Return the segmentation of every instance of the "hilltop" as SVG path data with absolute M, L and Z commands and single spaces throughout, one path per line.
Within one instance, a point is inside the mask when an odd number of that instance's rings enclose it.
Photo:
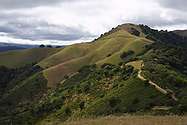
M 130 114 L 165 115 L 175 114 L 176 115 L 185 115 L 187 111 L 187 59 L 186 55 L 187 51 L 187 37 L 179 35 L 175 32 L 161 31 L 155 30 L 145 25 L 128 24 L 124 24 L 118 26 L 103 34 L 98 38 L 91 42 L 71 45 L 63 48 L 34 48 L 30 49 L 9 51 L 0 53 L 0 81 L 0 124 L 13 124 L 17 125 L 36 124 L 42 125 L 51 124 L 60 124 L 70 119 L 95 117 L 113 115 L 122 115 L 126 113 Z M 176 100 L 171 97 L 175 94 Z

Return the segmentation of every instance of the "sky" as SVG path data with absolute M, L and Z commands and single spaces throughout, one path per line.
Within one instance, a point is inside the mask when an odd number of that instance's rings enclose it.
M 69 45 L 74 43 L 87 42 L 91 41 L 99 36 L 103 33 L 120 24 L 128 23 L 143 24 L 147 25 L 153 28 L 160 29 L 174 30 L 179 29 L 187 29 L 187 0 L 0 0 L 0 42 L 10 43 L 31 44 L 41 44 L 64 45 Z

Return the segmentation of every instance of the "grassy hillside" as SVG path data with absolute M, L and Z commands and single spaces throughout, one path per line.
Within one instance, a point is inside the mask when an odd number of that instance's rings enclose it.
M 33 49 L 17 50 L 5 52 L 1 52 L 0 55 L 0 65 L 2 65 L 7 67 L 14 68 L 23 66 L 27 64 L 30 64 L 35 63 L 40 61 L 46 57 L 47 57 L 57 52 L 62 49 L 50 48 L 33 48 Z
M 131 50 L 135 52 L 135 56 L 141 53 L 145 50 L 145 45 L 147 45 L 153 43 L 149 40 L 142 37 L 137 37 L 131 34 L 124 30 L 120 30 L 108 35 L 110 36 L 103 37 L 94 42 L 90 43 L 73 45 L 66 48 L 46 59 L 39 63 L 40 66 L 45 67 L 50 67 L 43 72 L 45 76 L 48 81 L 50 87 L 51 87 L 62 81 L 65 75 L 70 74 L 75 72 L 83 66 L 85 65 L 94 64 L 103 65 L 101 64 L 108 63 L 117 64 L 122 61 L 120 58 L 120 54 L 124 52 L 125 51 Z M 54 66 L 53 67 L 54 64 L 58 64 Z
M 183 37 L 177 35 L 171 32 L 154 30 L 146 26 L 142 25 L 125 24 L 119 26 L 104 34 L 100 37 L 89 43 L 84 43 L 67 46 L 63 49 L 49 48 L 39 48 L 16 51 L 12 51 L 0 53 L 0 104 L 0 124 L 7 125 L 11 124 L 16 125 L 28 125 L 32 124 L 45 125 L 61 124 L 67 120 L 83 118 L 89 118 L 113 115 L 117 116 L 126 114 L 135 115 L 186 115 L 187 111 L 187 63 L 186 48 L 187 44 L 183 41 Z M 110 125 L 111 124 L 100 118 L 99 121 Z M 159 86 L 164 92 L 158 91 Z M 150 118 L 151 121 L 157 123 L 154 119 Z M 136 122 L 136 118 L 131 118 L 135 120 L 132 122 Z M 173 95 L 176 99 L 172 99 Z M 126 121 L 125 117 L 123 120 Z
M 85 55 L 89 52 L 93 50 L 91 49 L 94 49 L 94 45 L 89 43 L 82 43 L 84 44 L 79 44 L 71 45 L 66 47 L 62 50 L 50 56 L 49 56 L 40 62 L 39 61 L 39 65 L 43 67 L 44 68 L 48 68 L 52 66 L 54 66 L 67 61 L 71 60 L 75 58 L 81 57 Z

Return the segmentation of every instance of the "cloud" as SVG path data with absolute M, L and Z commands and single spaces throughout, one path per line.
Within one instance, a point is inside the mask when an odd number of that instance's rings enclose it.
M 3 41 L 14 41 L 11 39 L 21 40 L 19 41 L 23 42 L 27 40 L 32 41 L 48 41 L 53 44 L 62 42 L 63 43 L 71 43 L 85 40 L 86 41 L 93 39 L 103 33 L 120 24 L 125 23 L 129 23 L 145 24 L 150 26 L 154 28 L 165 29 L 174 29 L 178 28 L 182 29 L 186 28 L 187 17 L 187 13 L 185 10 L 186 0 L 180 0 L 176 1 L 172 0 L 110 0 L 0 0 L 0 6 L 1 9 L 0 14 L 0 32 L 6 34 L 6 39 L 3 35 Z
M 38 21 L 38 22 L 33 20 L 32 22 L 30 19 L 29 23 L 27 22 L 22 22 L 18 20 L 17 21 L 11 22 L 9 22 L 5 25 L 0 26 L 0 32 L 3 32 L 9 34 L 9 36 L 16 38 L 22 39 L 37 40 L 58 40 L 67 41 L 71 41 L 79 39 L 86 38 L 95 37 L 88 32 L 83 30 L 82 31 L 80 27 L 74 27 L 60 26 L 49 24 L 45 22 L 41 21 L 42 22 Z
M 187 9 L 186 4 L 187 6 L 187 1 L 185 0 L 159 0 L 160 5 L 164 6 L 165 7 L 177 10 L 186 11 Z
M 1 0 L 0 3 L 0 8 L 3 9 L 10 9 L 25 8 L 29 8 L 41 6 L 45 6 L 57 4 L 60 2 L 65 2 L 69 0 Z

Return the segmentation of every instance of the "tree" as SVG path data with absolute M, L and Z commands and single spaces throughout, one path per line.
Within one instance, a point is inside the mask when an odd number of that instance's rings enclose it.
M 65 74 L 64 79 L 68 79 L 69 77 L 70 76 L 66 75 Z
M 79 105 L 80 109 L 83 110 L 85 106 L 85 102 L 83 101 L 81 101 Z
M 45 45 L 42 44 L 38 47 L 42 48 L 45 48 Z
M 130 33 L 136 36 L 140 36 L 140 32 L 134 28 L 131 28 L 130 31 Z
M 113 97 L 109 99 L 109 106 L 113 108 L 119 104 L 120 104 L 121 100 L 117 98 Z
M 133 55 L 134 53 L 134 51 L 130 50 L 126 52 L 123 52 L 120 56 L 121 59 L 124 59 L 128 57 L 129 56 Z

